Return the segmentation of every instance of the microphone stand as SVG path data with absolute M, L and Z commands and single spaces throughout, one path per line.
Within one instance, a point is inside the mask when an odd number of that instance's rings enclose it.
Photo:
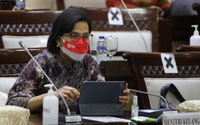
M 146 92 L 133 89 L 128 89 L 133 92 L 140 93 L 153 96 L 156 96 L 160 98 L 165 102 L 166 108 L 167 110 L 171 110 L 169 107 L 169 106 L 166 100 L 163 96 L 156 94 Z
M 35 59 L 26 47 L 24 46 L 23 41 L 19 41 L 19 45 L 24 49 L 33 60 L 39 68 L 41 71 L 52 85 L 56 91 L 57 91 L 61 98 L 64 103 L 65 106 L 67 110 L 67 116 L 65 116 L 65 122 L 78 122 L 82 121 L 82 120 L 81 116 L 78 115 L 72 116 L 69 108 L 66 102 L 66 101 L 60 92 L 52 81 L 48 76 L 45 71 L 44 71 L 40 65 Z
M 146 92 L 133 89 L 128 89 L 132 92 L 134 92 L 148 95 L 155 96 L 160 98 L 165 102 L 166 108 L 167 110 L 165 111 L 172 111 L 169 107 L 169 106 L 166 100 L 163 96 L 156 94 Z M 158 111 L 159 113 L 159 117 L 157 119 L 158 122 L 162 121 L 162 115 L 163 111 Z

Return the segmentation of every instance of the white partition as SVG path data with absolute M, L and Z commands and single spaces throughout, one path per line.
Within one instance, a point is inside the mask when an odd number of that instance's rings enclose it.
M 96 50 L 96 45 L 99 36 L 103 36 L 107 37 L 111 35 L 117 37 L 118 37 L 118 51 L 122 51 L 139 52 L 152 52 L 152 35 L 151 31 L 141 31 L 142 34 L 144 38 L 147 45 L 147 49 L 145 46 L 145 44 L 143 40 L 139 34 L 138 32 L 119 31 L 108 31 L 110 32 L 102 31 L 93 31 L 92 33 L 94 36 L 91 44 L 91 48 L 92 50 Z
M 30 48 L 46 47 L 47 46 L 47 42 L 48 38 L 49 35 L 45 35 L 33 36 L 16 36 L 8 35 L 4 35 L 3 37 L 2 35 L 3 44 L 4 48 L 21 48 L 20 44 L 19 46 L 19 41 L 23 41 L 24 45 L 29 48 Z

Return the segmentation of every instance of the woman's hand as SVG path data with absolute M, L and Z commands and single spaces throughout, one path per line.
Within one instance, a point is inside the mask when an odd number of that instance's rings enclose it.
M 119 96 L 119 102 L 121 102 L 123 107 L 129 103 L 130 101 L 130 90 L 128 88 L 128 84 L 126 84 L 126 88 L 127 89 L 123 90 L 124 96 Z
M 72 101 L 77 99 L 78 97 L 79 99 L 80 93 L 76 88 L 74 88 L 69 86 L 65 86 L 59 89 L 59 90 L 61 94 L 62 94 L 64 98 L 69 100 Z M 55 91 L 55 95 L 60 99 L 61 98 L 59 94 L 57 94 L 59 93 Z

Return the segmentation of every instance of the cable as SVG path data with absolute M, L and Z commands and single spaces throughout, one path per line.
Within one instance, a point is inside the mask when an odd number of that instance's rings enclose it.
M 122 3 L 125 8 L 125 9 L 132 21 L 136 28 L 144 43 L 146 51 L 147 53 L 147 45 L 146 41 L 143 36 L 137 24 L 133 18 L 128 10 L 128 9 L 123 0 L 121 0 Z

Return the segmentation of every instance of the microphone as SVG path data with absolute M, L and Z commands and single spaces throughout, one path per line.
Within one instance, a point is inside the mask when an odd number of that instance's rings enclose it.
M 44 71 L 40 65 L 35 59 L 29 51 L 25 46 L 23 43 L 23 41 L 19 41 L 19 45 L 24 49 L 33 60 L 39 68 L 41 71 L 52 85 L 56 91 L 57 91 L 61 98 L 64 103 L 65 106 L 67 110 L 67 116 L 65 116 L 65 122 L 78 122 L 82 121 L 81 116 L 77 115 L 72 116 L 69 108 L 66 102 L 66 101 L 60 92 L 52 81 L 48 76 L 45 71 Z
M 146 51 L 147 53 L 147 43 L 142 34 L 137 24 L 134 19 L 131 15 L 128 9 L 123 0 L 121 0 L 122 3 L 125 8 L 125 9 L 129 16 L 132 22 L 135 26 L 138 32 L 144 43 Z
M 158 94 L 149 93 L 144 91 L 141 91 L 133 89 L 128 89 L 133 92 L 140 93 L 153 96 L 156 96 L 162 99 L 164 102 L 166 106 L 167 111 L 168 110 L 172 110 L 169 108 L 169 106 L 165 98 L 162 96 Z
M 148 95 L 155 96 L 161 98 L 164 102 L 166 106 L 166 109 L 168 110 L 164 110 L 156 111 L 157 112 L 150 114 L 152 115 L 146 116 L 149 117 L 157 117 L 157 121 L 160 122 L 162 121 L 163 115 L 162 116 L 163 111 L 172 111 L 169 107 L 169 106 L 165 98 L 162 96 L 158 94 L 149 93 L 144 91 L 141 91 L 133 89 L 128 89 L 132 92 L 134 92 Z

